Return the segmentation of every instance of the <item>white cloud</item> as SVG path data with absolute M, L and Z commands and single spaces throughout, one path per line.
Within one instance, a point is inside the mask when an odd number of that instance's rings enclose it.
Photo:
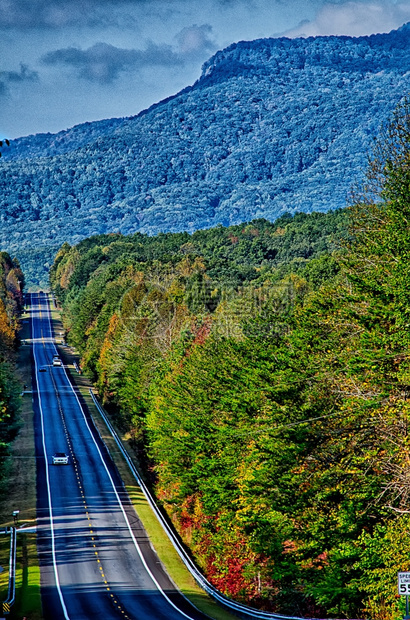
M 0 71 L 0 95 L 8 95 L 10 92 L 10 87 L 16 85 L 20 84 L 24 82 L 33 82 L 38 81 L 39 77 L 37 72 L 29 69 L 27 65 L 20 63 L 20 71 Z
M 38 73 L 29 69 L 27 65 L 20 63 L 20 71 L 0 71 L 0 78 L 5 81 L 11 83 L 21 82 L 26 81 L 34 81 L 38 79 Z
M 174 54 L 170 46 L 159 45 L 149 42 L 145 50 L 124 49 L 100 42 L 85 50 L 72 47 L 56 50 L 45 54 L 42 59 L 43 63 L 49 65 L 64 65 L 74 68 L 80 77 L 93 82 L 110 83 L 116 79 L 120 73 L 127 72 L 147 66 L 160 65 L 167 67 L 182 63 L 179 56 Z
M 96 43 L 87 49 L 72 46 L 47 52 L 41 59 L 44 65 L 69 67 L 81 78 L 103 84 L 110 84 L 122 74 L 152 66 L 175 67 L 199 60 L 204 61 L 216 47 L 210 37 L 213 28 L 207 24 L 199 26 L 195 24 L 192 26 L 183 28 L 175 38 L 177 43 L 176 47 L 164 44 L 157 44 L 152 41 L 147 42 L 145 49 L 125 49 L 103 42 Z
M 388 32 L 399 27 L 410 20 L 410 2 L 406 1 L 394 4 L 389 1 L 378 1 L 369 2 L 351 1 L 336 4 L 327 2 L 320 8 L 314 20 L 301 23 L 298 27 L 286 32 L 287 37 L 330 35 L 341 35 L 360 36 Z
M 183 28 L 176 36 L 179 52 L 184 57 L 194 59 L 198 58 L 202 59 L 215 50 L 216 46 L 214 42 L 210 37 L 212 34 L 212 27 L 208 24 L 204 24 L 200 26 L 195 24 L 191 26 Z
M 86 25 L 90 27 L 106 26 L 119 21 L 121 13 L 133 3 L 128 0 L 0 0 L 0 29 L 13 29 L 30 31 L 36 29 L 57 29 L 67 26 L 77 26 Z M 137 4 L 142 4 L 145 0 L 137 0 Z M 127 20 L 132 18 L 127 14 Z

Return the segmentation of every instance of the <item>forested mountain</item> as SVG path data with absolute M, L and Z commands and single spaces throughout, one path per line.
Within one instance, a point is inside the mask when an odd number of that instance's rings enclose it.
M 55 135 L 45 134 L 15 140 L 4 152 L 0 176 L 0 244 L 19 255 L 25 266 L 33 246 L 53 246 L 64 241 L 76 242 L 88 235 L 118 231 L 123 233 L 195 230 L 220 224 L 229 225 L 260 218 L 274 219 L 285 212 L 320 211 L 343 207 L 351 185 L 364 163 L 372 138 L 397 103 L 408 92 L 410 81 L 410 25 L 390 33 L 365 37 L 322 37 L 293 40 L 282 38 L 237 43 L 218 53 L 204 65 L 202 75 L 194 85 L 134 117 L 81 125 Z

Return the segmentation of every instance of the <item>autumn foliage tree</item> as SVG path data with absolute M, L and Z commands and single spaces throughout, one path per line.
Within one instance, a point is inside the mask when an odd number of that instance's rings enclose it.
M 22 305 L 22 292 L 24 284 L 24 277 L 21 271 L 17 260 L 12 260 L 6 252 L 0 252 L 0 479 L 2 478 L 4 462 L 7 456 L 9 443 L 15 436 L 18 430 L 19 396 L 20 389 L 14 373 L 15 352 L 18 339 L 19 317 Z
M 209 579 L 227 595 L 278 613 L 312 617 L 368 617 L 374 620 L 397 620 L 401 613 L 396 594 L 396 571 L 408 569 L 407 541 L 410 509 L 409 367 L 410 283 L 410 106 L 405 100 L 377 140 L 363 186 L 357 189 L 352 206 L 343 213 L 284 216 L 274 224 L 260 219 L 247 225 L 148 238 L 138 234 L 129 238 L 106 235 L 61 248 L 51 275 L 53 286 L 64 302 L 64 319 L 71 341 L 81 349 L 84 367 L 93 377 L 107 406 L 115 413 L 117 422 L 132 434 L 159 500 Z

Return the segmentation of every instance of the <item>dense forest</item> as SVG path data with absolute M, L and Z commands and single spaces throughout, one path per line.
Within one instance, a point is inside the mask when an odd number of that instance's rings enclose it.
M 83 367 L 97 385 L 105 405 L 134 439 L 134 446 L 159 499 L 207 577 L 224 593 L 261 608 L 299 616 L 396 620 L 401 617 L 403 601 L 396 596 L 397 570 L 407 570 L 410 520 L 409 359 L 410 201 L 409 184 L 410 105 L 406 101 L 398 110 L 376 144 L 363 187 L 358 187 L 351 208 L 328 213 L 285 215 L 272 223 L 260 218 L 246 224 L 187 233 L 123 236 L 119 234 L 102 235 L 61 247 L 51 271 L 51 286 L 60 300 L 69 341 L 80 350 Z
M 344 207 L 350 186 L 364 166 L 371 141 L 410 85 L 410 24 L 390 33 L 363 37 L 319 37 L 303 39 L 272 38 L 234 44 L 210 58 L 196 83 L 134 117 L 86 123 L 56 134 L 41 134 L 13 140 L 3 153 L 0 183 L 0 246 L 16 253 L 30 282 L 36 277 L 34 266 L 42 265 L 36 282 L 42 282 L 55 247 L 66 241 L 73 244 L 90 235 L 119 231 L 124 234 L 193 231 L 222 224 L 227 226 L 259 218 L 275 219 L 285 213 L 320 211 Z
M 23 300 L 22 293 L 24 285 L 24 277 L 17 259 L 12 260 L 7 252 L 0 252 L 0 485 L 4 477 L 9 445 L 16 435 L 19 428 L 19 395 L 22 389 L 15 376 L 15 354 L 18 343 L 19 317 L 22 309 Z

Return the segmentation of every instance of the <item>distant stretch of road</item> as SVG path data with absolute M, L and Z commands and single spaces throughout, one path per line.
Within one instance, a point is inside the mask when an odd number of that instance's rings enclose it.
M 136 620 L 205 620 L 205 616 L 192 607 L 177 591 L 164 571 L 130 503 L 114 466 L 63 366 L 52 366 L 52 357 L 57 353 L 54 342 L 47 295 L 39 293 L 27 296 L 31 317 L 31 330 L 33 357 L 33 387 L 36 435 L 39 542 L 43 610 L 46 620 L 108 620 L 122 618 Z M 58 451 L 69 455 L 69 465 L 52 465 L 52 455 Z

